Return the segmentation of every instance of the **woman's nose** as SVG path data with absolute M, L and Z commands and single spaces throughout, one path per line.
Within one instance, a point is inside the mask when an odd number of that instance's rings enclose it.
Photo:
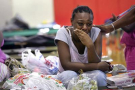
M 87 25 L 84 24 L 82 28 L 83 30 L 87 30 Z

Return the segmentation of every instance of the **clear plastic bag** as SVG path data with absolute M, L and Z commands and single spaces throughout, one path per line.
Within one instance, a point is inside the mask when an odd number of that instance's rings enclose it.
M 94 73 L 90 74 L 89 74 L 83 73 L 85 74 L 80 74 L 78 77 L 72 78 L 72 81 L 71 79 L 68 85 L 67 90 L 98 90 L 96 78 L 96 75 Z
M 108 73 L 111 73 L 114 77 L 114 75 L 118 75 L 120 73 L 126 73 L 127 71 L 127 69 L 124 65 L 120 64 L 114 64 L 113 66 L 113 70 Z
M 55 56 L 49 56 L 45 58 L 44 57 L 37 48 L 35 51 L 35 56 L 31 51 L 31 49 L 27 49 L 23 52 L 22 53 L 22 64 L 27 67 L 27 68 L 33 72 L 34 70 L 34 72 L 38 72 L 46 75 L 50 75 L 57 74 L 59 65 L 59 58 Z

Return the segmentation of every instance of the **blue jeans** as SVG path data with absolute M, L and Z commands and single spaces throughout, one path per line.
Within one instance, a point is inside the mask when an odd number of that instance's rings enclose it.
M 67 70 L 68 71 L 64 71 L 56 76 L 56 79 L 60 80 L 66 88 L 67 88 L 69 81 L 73 78 L 78 76 L 79 74 L 78 75 L 75 71 Z M 103 72 L 99 70 L 94 70 L 92 71 L 88 71 L 83 73 L 89 75 L 93 73 L 94 73 L 96 77 L 95 78 L 97 81 L 98 86 L 106 86 L 107 85 L 106 78 L 106 74 Z

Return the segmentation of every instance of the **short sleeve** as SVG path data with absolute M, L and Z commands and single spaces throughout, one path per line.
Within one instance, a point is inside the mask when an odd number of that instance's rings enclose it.
M 95 41 L 97 38 L 101 30 L 100 29 L 96 27 L 92 27 L 91 32 L 90 34 L 89 34 L 93 42 L 95 42 Z
M 59 40 L 64 42 L 68 44 L 68 35 L 67 30 L 63 27 L 61 28 L 57 31 L 56 36 L 54 41 L 57 46 L 57 43 Z

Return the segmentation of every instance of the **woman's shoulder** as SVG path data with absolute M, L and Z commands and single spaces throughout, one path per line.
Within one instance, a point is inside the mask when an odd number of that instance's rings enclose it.
M 57 32 L 55 38 L 55 42 L 57 46 L 57 42 L 58 40 L 62 41 L 66 43 L 68 43 L 69 34 L 68 33 L 65 26 L 62 26 Z
M 66 29 L 70 27 L 68 26 L 62 26 L 57 32 L 57 34 L 63 34 L 61 33 L 68 35 L 68 29 Z
M 57 37 L 62 36 L 63 36 L 63 37 L 68 35 L 68 32 L 66 28 L 68 27 L 63 26 L 57 31 L 56 35 Z
M 65 30 L 66 29 L 65 26 L 61 26 L 63 27 L 59 28 L 59 30 Z
M 66 32 L 66 27 L 65 26 L 61 26 L 63 27 L 59 28 L 58 32 Z

